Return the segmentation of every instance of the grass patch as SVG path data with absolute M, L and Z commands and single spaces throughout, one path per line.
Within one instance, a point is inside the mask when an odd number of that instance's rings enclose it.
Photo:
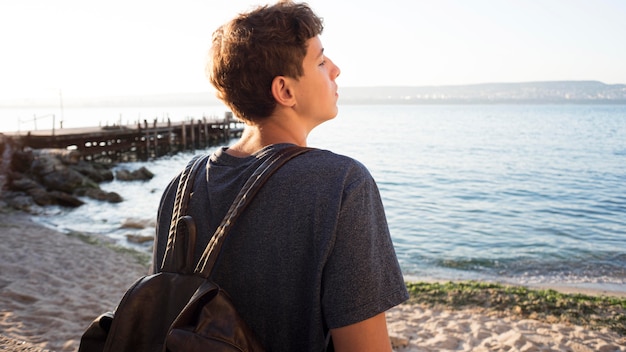
M 149 254 L 130 248 L 119 245 L 112 242 L 101 239 L 96 236 L 83 233 L 79 232 L 71 232 L 66 235 L 71 237 L 75 237 L 88 244 L 93 245 L 103 246 L 112 250 L 119 253 L 133 257 L 137 263 L 148 268 L 151 264 L 152 258 Z
M 520 286 L 512 286 L 472 281 L 465 282 L 431 283 L 419 282 L 406 284 L 410 297 L 409 303 L 431 306 L 443 306 L 447 308 L 457 309 L 475 307 L 491 312 L 497 312 L 554 323 L 569 323 L 588 327 L 592 329 L 607 328 L 623 336 L 626 335 L 626 299 L 622 298 L 602 296 L 592 296 L 581 294 L 566 294 L 551 290 L 535 290 Z

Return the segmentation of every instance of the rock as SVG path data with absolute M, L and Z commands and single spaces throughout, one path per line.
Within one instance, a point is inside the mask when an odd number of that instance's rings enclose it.
M 76 207 L 85 203 L 76 197 L 85 196 L 93 199 L 115 203 L 123 202 L 123 198 L 115 192 L 107 192 L 99 188 L 99 183 L 114 180 L 115 176 L 112 171 L 110 165 L 94 162 L 88 162 L 80 159 L 80 153 L 63 149 L 21 150 L 12 144 L 13 140 L 0 134 L 0 163 L 2 167 L 0 171 L 0 193 L 6 204 L 18 209 L 27 211 L 34 206 L 58 205 Z M 154 177 L 154 173 L 142 167 L 134 171 L 121 170 L 118 179 L 125 180 L 148 180 Z M 6 189 L 18 192 L 5 192 Z M 8 197 L 16 197 L 10 201 Z
M 147 180 L 152 179 L 154 176 L 154 174 L 146 168 L 144 167 L 142 167 L 138 170 L 137 170 L 142 178 L 142 179 Z
M 19 178 L 13 178 L 10 183 L 9 186 L 12 190 L 28 192 L 31 190 L 39 188 L 43 189 L 43 188 L 40 184 L 33 180 L 27 177 L 19 176 L 17 177 Z M 17 175 L 13 175 L 14 177 Z
M 46 175 L 54 172 L 60 169 L 65 169 L 66 167 L 60 160 L 52 156 L 48 155 L 41 155 L 35 156 L 33 153 L 33 158 L 30 167 L 30 172 L 36 175 Z
M 63 206 L 70 207 L 78 207 L 84 204 L 84 202 L 77 198 L 69 194 L 57 191 L 52 191 L 48 194 L 55 200 L 56 204 Z
M 69 168 L 53 155 L 45 154 L 40 154 L 36 156 L 31 165 L 30 170 L 34 178 L 38 179 L 47 190 L 54 190 L 72 194 L 78 187 L 97 187 L 97 185 L 78 172 Z
M 139 244 L 141 244 L 154 241 L 154 236 L 137 235 L 131 234 L 127 234 L 126 237 L 128 242 Z
M 60 191 L 71 194 L 75 192 L 77 189 L 85 186 L 90 187 L 94 187 L 93 183 L 86 181 L 84 176 L 77 172 L 68 168 L 62 168 L 41 176 L 41 182 L 47 189 L 51 190 Z
M 114 192 L 107 192 L 101 189 L 97 188 L 91 188 L 87 189 L 84 189 L 82 193 L 83 195 L 93 199 L 102 201 L 106 201 L 110 203 L 119 203 L 123 201 L 123 199 L 118 193 Z
M 12 208 L 26 212 L 31 212 L 32 207 L 34 206 L 33 198 L 24 194 L 15 194 L 6 197 L 5 199 L 7 204 Z
M 42 206 L 52 205 L 56 204 L 54 199 L 42 185 L 31 179 L 22 175 L 18 175 L 14 174 L 9 186 L 11 190 L 23 192 L 27 194 L 31 197 L 35 204 Z
M 25 192 L 31 197 L 35 204 L 42 206 L 57 205 L 73 207 L 77 207 L 85 203 L 70 193 L 57 190 L 47 190 L 44 186 L 29 178 L 22 175 L 20 178 L 13 179 L 9 185 L 12 190 Z
M 108 181 L 112 181 L 114 178 L 113 172 L 101 164 L 91 163 L 83 161 L 79 161 L 76 165 L 72 165 L 71 168 L 76 171 L 87 177 L 93 181 L 97 183 Z
M 131 171 L 125 169 L 117 170 L 115 177 L 119 180 L 124 181 L 147 180 L 154 178 L 154 174 L 144 167 L 141 168 L 131 172 Z
M 122 170 L 117 170 L 115 174 L 115 178 L 121 181 L 128 181 L 132 179 L 131 173 L 130 171 L 125 169 L 120 169 Z
M 32 152 L 37 157 L 50 157 L 56 159 L 60 161 L 65 165 L 72 164 L 77 164 L 80 160 L 80 152 L 75 150 L 71 150 L 55 148 L 48 148 L 44 149 L 37 149 Z
M 155 227 L 155 220 L 153 219 L 128 218 L 127 218 L 122 222 L 121 227 L 121 228 L 142 229 L 150 227 Z
M 43 206 L 55 205 L 55 198 L 48 193 L 44 188 L 37 188 L 35 189 L 31 189 L 28 193 L 31 197 L 34 202 L 38 205 Z
M 12 153 L 11 157 L 10 166 L 11 170 L 15 172 L 24 173 L 28 172 L 31 168 L 31 164 L 33 163 L 34 157 L 32 151 L 21 151 L 17 150 Z

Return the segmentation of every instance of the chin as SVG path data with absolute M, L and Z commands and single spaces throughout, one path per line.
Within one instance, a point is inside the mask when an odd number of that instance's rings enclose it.
M 334 119 L 336 117 L 339 112 L 339 108 L 336 103 L 335 106 L 332 108 L 331 117 L 329 118 Z
M 332 120 L 336 118 L 338 114 L 338 109 L 337 109 L 333 112 L 335 113 L 330 114 L 328 119 L 326 120 Z

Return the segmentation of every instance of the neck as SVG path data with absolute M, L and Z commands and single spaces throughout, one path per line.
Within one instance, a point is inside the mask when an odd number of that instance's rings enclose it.
M 271 116 L 254 124 L 246 125 L 241 137 L 237 142 L 227 149 L 228 154 L 239 157 L 243 157 L 251 155 L 269 145 L 283 143 L 289 143 L 305 147 L 307 143 L 306 139 L 310 131 L 297 123 L 290 123 L 290 121 L 298 121 L 293 119 Z

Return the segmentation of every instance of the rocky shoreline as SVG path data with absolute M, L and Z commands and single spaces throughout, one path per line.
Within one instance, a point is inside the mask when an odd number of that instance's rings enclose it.
M 42 206 L 59 205 L 69 207 L 78 207 L 85 203 L 78 197 L 86 197 L 115 204 L 123 201 L 123 197 L 115 192 L 106 192 L 100 188 L 99 184 L 116 179 L 126 181 L 151 179 L 154 175 L 144 167 L 136 170 L 117 170 L 114 174 L 112 170 L 115 164 L 111 163 L 88 161 L 83 160 L 78 152 L 69 150 L 53 149 L 31 149 L 22 147 L 18 141 L 4 135 L 0 134 L 0 164 L 2 168 L 0 175 L 0 190 L 2 190 L 0 200 L 15 209 L 30 212 L 34 205 Z

